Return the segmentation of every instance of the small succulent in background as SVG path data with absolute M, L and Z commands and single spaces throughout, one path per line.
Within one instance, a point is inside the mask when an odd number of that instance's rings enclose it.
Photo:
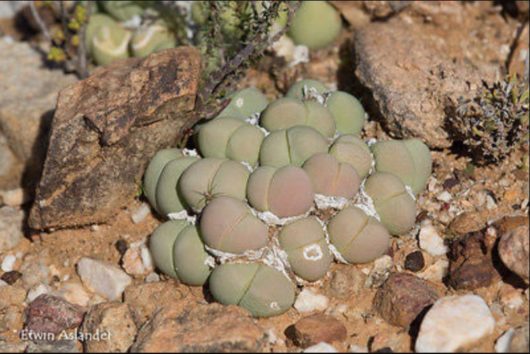
M 310 49 L 319 49 L 327 46 L 334 42 L 340 33 L 342 28 L 342 21 L 340 15 L 336 9 L 326 1 L 305 1 L 301 5 L 293 19 L 289 34 L 295 43 L 305 45 Z
M 459 98 L 456 102 L 450 100 L 446 107 L 447 116 L 446 121 L 447 129 L 455 141 L 461 142 L 470 153 L 477 164 L 495 163 L 503 159 L 524 141 L 528 139 L 529 119 L 529 96 L 528 83 L 515 76 L 511 76 L 490 85 L 485 82 L 472 99 Z

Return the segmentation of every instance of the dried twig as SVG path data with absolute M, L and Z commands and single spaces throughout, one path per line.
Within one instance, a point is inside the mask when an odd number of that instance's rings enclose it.
M 92 2 L 88 1 L 86 4 L 86 20 L 81 26 L 79 33 L 79 44 L 77 50 L 77 70 L 78 76 L 82 79 L 88 77 L 87 57 L 86 40 L 85 42 L 86 34 L 86 30 L 89 18 L 90 18 L 92 10 Z
M 258 32 L 243 49 L 230 60 L 220 69 L 210 75 L 210 80 L 202 89 L 198 96 L 198 106 L 199 110 L 205 106 L 211 97 L 226 78 L 237 70 L 242 64 L 250 59 L 254 54 L 262 52 L 281 37 L 288 30 L 288 25 L 286 26 L 269 39 L 262 38 L 267 35 L 266 28 L 261 28 Z M 288 6 L 288 23 L 289 25 L 291 19 L 299 4 L 295 3 Z M 266 27 L 268 25 L 263 23 L 262 27 Z
M 37 10 L 35 5 L 35 1 L 30 1 L 30 8 L 32 15 L 34 19 L 37 23 L 41 31 L 45 37 L 47 41 L 52 42 L 52 39 L 50 34 L 45 24 Z

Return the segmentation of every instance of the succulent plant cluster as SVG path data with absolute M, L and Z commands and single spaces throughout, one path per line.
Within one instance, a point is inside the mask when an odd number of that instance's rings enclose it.
M 101 11 L 91 15 L 86 28 L 85 43 L 88 53 L 98 65 L 107 65 L 116 60 L 131 57 L 144 57 L 152 53 L 164 49 L 176 47 L 176 39 L 174 34 L 163 20 L 148 21 L 139 26 L 132 26 L 127 22 L 142 15 L 146 12 L 155 11 L 150 8 L 145 9 L 134 1 L 99 1 Z
M 147 167 L 144 178 L 144 195 L 160 215 L 170 219 L 155 230 L 150 239 L 150 247 L 155 263 L 162 272 L 187 284 L 199 286 L 207 283 L 214 298 L 222 304 L 238 304 L 257 316 L 273 316 L 286 311 L 294 302 L 297 284 L 318 281 L 324 277 L 334 259 L 346 263 L 367 263 L 387 253 L 391 236 L 408 233 L 415 225 L 416 209 L 415 196 L 422 191 L 431 172 L 431 157 L 428 148 L 417 139 L 371 142 L 369 146 L 359 137 L 366 117 L 363 108 L 356 98 L 345 92 L 331 91 L 322 83 L 312 80 L 302 80 L 291 87 L 286 96 L 271 102 L 256 88 L 243 89 L 232 96 L 228 106 L 215 118 L 197 127 L 194 140 L 199 154 L 192 150 L 166 149 L 158 152 Z M 331 217 L 323 219 L 321 209 L 329 209 Z

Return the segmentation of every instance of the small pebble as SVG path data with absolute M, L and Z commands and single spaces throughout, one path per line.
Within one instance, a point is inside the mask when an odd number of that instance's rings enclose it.
M 450 202 L 452 200 L 452 196 L 448 191 L 444 191 L 438 195 L 437 198 L 439 200 L 446 203 Z
M 415 251 L 410 253 L 406 256 L 404 265 L 405 269 L 410 270 L 408 271 L 416 272 L 420 271 L 424 268 L 425 264 L 424 258 L 422 252 L 420 251 Z
M 482 298 L 476 295 L 469 294 L 460 296 L 449 296 L 439 299 L 426 314 L 421 324 L 418 336 L 415 345 L 416 352 L 454 352 L 464 350 L 478 342 L 493 332 L 495 325 L 495 321 L 488 306 Z
M 496 340 L 495 347 L 495 352 L 500 353 L 505 353 L 509 352 L 511 341 L 515 332 L 513 328 L 511 328 L 506 331 Z
M 329 344 L 325 342 L 321 342 L 317 344 L 307 348 L 302 352 L 306 353 L 336 353 L 338 352 L 336 348 Z
M 353 344 L 349 346 L 348 351 L 348 352 L 353 353 L 368 353 L 368 349 L 366 346 L 362 346 Z
M 423 271 L 417 274 L 420 278 L 431 281 L 436 282 L 442 282 L 443 278 L 447 275 L 449 266 L 449 261 L 446 259 L 439 259 L 433 264 L 428 267 Z
M 96 293 L 110 300 L 116 300 L 120 299 L 124 290 L 132 281 L 131 277 L 114 265 L 91 258 L 83 257 L 77 264 L 77 270 L 80 277 L 85 286 Z
M 131 216 L 131 218 L 134 224 L 137 224 L 143 221 L 150 213 L 151 212 L 150 207 L 147 203 L 142 203 L 142 205 L 135 210 Z
M 29 290 L 26 299 L 26 303 L 30 303 L 34 301 L 35 299 L 41 295 L 50 293 L 51 289 L 45 284 L 39 284 Z
M 1 266 L 1 270 L 4 272 L 8 272 L 12 271 L 15 263 L 17 259 L 16 258 L 14 255 L 7 255 L 3 260 Z
M 146 276 L 145 281 L 147 283 L 151 283 L 158 282 L 160 281 L 160 277 L 157 273 L 153 272 L 152 272 Z
M 15 283 L 22 277 L 22 273 L 21 273 L 17 271 L 11 271 L 4 273 L 0 278 L 1 280 L 10 285 L 14 284 Z
M 422 222 L 422 225 L 419 234 L 419 244 L 420 248 L 424 250 L 433 256 L 440 256 L 446 254 L 448 251 L 448 247 L 444 244 L 444 240 L 440 236 L 436 229 L 429 221 Z
M 0 191 L 0 199 L 3 203 L 4 204 L 11 207 L 16 207 L 21 205 L 28 201 L 28 196 L 24 191 L 22 188 L 18 188 L 10 190 Z
M 307 313 L 315 311 L 324 311 L 328 307 L 329 303 L 329 299 L 324 295 L 318 294 L 307 288 L 304 288 L 300 293 L 297 298 L 295 302 L 294 306 L 297 311 L 301 313 Z

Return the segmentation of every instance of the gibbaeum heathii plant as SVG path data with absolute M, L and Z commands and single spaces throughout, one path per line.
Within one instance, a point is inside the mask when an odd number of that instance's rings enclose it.
M 428 148 L 418 139 L 380 141 L 367 144 L 360 137 L 366 114 L 358 99 L 345 92 L 332 92 L 323 84 L 314 80 L 302 80 L 292 86 L 287 95 L 270 103 L 258 89 L 250 88 L 235 92 L 229 105 L 215 118 L 198 126 L 195 138 L 198 153 L 194 150 L 165 149 L 158 152 L 147 167 L 144 178 L 144 192 L 152 207 L 162 216 L 170 219 L 155 230 L 150 239 L 150 249 L 158 269 L 167 275 L 193 286 L 207 285 L 214 298 L 221 303 L 241 305 L 257 317 L 277 316 L 289 309 L 295 301 L 296 285 L 322 280 L 334 260 L 345 263 L 366 263 L 386 254 L 392 237 L 408 233 L 415 224 L 417 195 L 422 192 L 431 173 L 432 160 Z M 324 208 L 330 217 L 320 218 Z

